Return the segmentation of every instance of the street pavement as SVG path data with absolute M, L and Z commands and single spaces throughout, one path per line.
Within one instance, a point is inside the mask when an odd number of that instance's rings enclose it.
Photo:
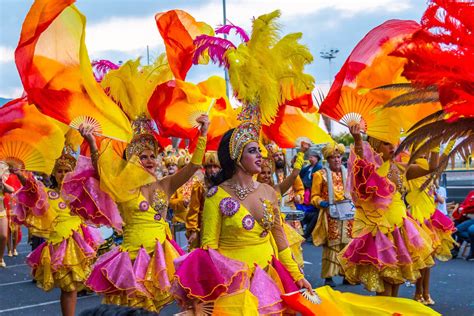
M 47 293 L 38 288 L 31 282 L 30 269 L 25 263 L 25 258 L 30 248 L 23 240 L 18 249 L 19 257 L 4 257 L 8 267 L 0 270 L 0 316 L 46 315 L 51 316 L 60 314 L 59 293 L 57 289 Z M 438 262 L 431 272 L 431 294 L 436 303 L 434 309 L 444 315 L 453 315 L 457 316 L 474 315 L 474 262 L 468 262 L 462 259 L 457 259 L 447 262 Z M 321 249 L 305 242 L 303 246 L 305 261 L 305 274 L 314 287 L 322 286 L 324 281 L 319 278 L 321 267 Z M 77 309 L 77 314 L 100 304 L 101 298 L 95 294 L 78 298 Z M 374 295 L 364 290 L 361 285 L 355 286 L 341 285 L 342 277 L 335 277 L 337 285 L 336 290 L 344 292 L 352 292 L 365 295 Z M 407 298 L 413 297 L 415 287 L 402 285 L 400 289 L 400 296 Z M 159 315 L 172 315 L 178 311 L 177 305 L 173 304 L 165 308 Z

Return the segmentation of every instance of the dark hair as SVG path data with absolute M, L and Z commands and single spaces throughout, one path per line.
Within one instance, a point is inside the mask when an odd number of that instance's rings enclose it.
M 59 185 L 54 175 L 51 175 L 50 178 L 51 185 L 50 186 L 51 189 L 55 189 L 59 187 Z
M 231 129 L 224 134 L 219 144 L 218 151 L 218 158 L 221 166 L 221 170 L 215 176 L 211 177 L 211 181 L 213 185 L 218 185 L 225 181 L 229 179 L 235 174 L 236 170 L 236 166 L 235 161 L 231 159 L 230 154 L 229 148 L 230 140 L 232 136 L 234 129 Z

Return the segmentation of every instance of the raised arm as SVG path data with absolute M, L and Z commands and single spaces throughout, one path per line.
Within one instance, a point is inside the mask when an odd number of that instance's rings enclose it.
M 184 167 L 175 174 L 171 176 L 166 177 L 161 180 L 161 183 L 167 195 L 170 196 L 180 187 L 186 183 L 201 167 L 203 157 L 205 152 L 207 139 L 207 133 L 209 125 L 209 120 L 207 115 L 202 115 L 196 120 L 201 126 L 200 131 L 200 135 L 198 141 L 190 163 Z
M 355 152 L 359 158 L 364 159 L 363 148 L 362 138 L 361 133 L 361 128 L 359 124 L 354 124 L 356 125 L 352 125 L 348 128 L 354 140 L 354 144 Z
M 82 137 L 86 140 L 89 145 L 91 154 L 91 158 L 92 164 L 97 173 L 98 171 L 98 156 L 99 158 L 98 147 L 96 141 L 96 140 L 93 134 L 94 130 L 94 126 L 84 123 L 79 126 L 79 131 Z
M 310 144 L 306 143 L 307 142 L 302 142 L 301 145 L 300 152 L 297 153 L 295 162 L 293 168 L 293 169 L 289 176 L 286 177 L 283 182 L 278 185 L 279 190 L 282 195 L 288 191 L 293 185 L 298 177 L 304 162 L 304 155 L 309 148 Z M 304 188 L 303 186 L 303 190 L 304 192 Z

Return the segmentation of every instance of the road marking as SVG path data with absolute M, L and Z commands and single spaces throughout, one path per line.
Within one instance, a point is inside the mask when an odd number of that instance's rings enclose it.
M 32 308 L 42 306 L 60 303 L 60 300 L 54 300 L 56 301 L 52 301 L 35 304 L 23 306 L 12 308 L 1 310 L 0 309 L 0 314 L 3 313 L 15 311 Z M 92 297 L 96 297 L 98 295 L 93 294 L 93 295 L 81 297 L 78 297 L 77 300 L 80 300 Z
M 21 264 L 11 265 L 7 265 L 6 269 L 7 267 L 7 269 L 16 267 L 27 266 L 27 264 L 25 263 Z
M 31 283 L 33 281 L 31 280 L 23 280 L 25 281 L 21 281 L 6 283 L 0 284 L 0 287 L 12 285 L 27 283 Z

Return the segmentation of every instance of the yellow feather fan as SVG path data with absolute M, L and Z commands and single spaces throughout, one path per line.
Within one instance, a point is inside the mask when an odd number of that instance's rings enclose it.
M 116 70 L 109 71 L 102 81 L 101 84 L 104 89 L 111 97 L 123 110 L 131 120 L 135 120 L 141 115 L 145 113 L 148 118 L 147 103 L 153 92 L 156 86 L 173 78 L 172 74 L 167 61 L 165 54 L 161 54 L 152 65 L 145 66 L 141 66 L 140 62 L 140 58 L 128 61 Z

